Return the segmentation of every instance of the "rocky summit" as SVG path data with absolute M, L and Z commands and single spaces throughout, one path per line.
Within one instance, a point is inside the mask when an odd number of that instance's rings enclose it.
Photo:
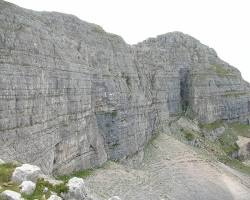
M 170 180 L 173 173 L 177 175 L 175 181 L 182 181 L 181 174 L 188 185 L 193 180 L 202 183 L 201 177 L 206 175 L 204 168 L 210 170 L 213 177 L 217 177 L 219 172 L 204 163 L 197 165 L 198 174 L 192 171 L 192 167 L 187 168 L 190 172 L 188 176 L 183 175 L 184 171 L 171 173 L 171 168 L 176 162 L 180 162 L 177 170 L 186 170 L 182 163 L 182 149 L 198 148 L 209 151 L 217 141 L 220 148 L 233 159 L 240 157 L 237 141 L 236 130 L 246 130 L 250 119 L 250 85 L 242 79 L 240 72 L 234 67 L 220 59 L 214 50 L 203 44 L 196 39 L 180 32 L 172 32 L 148 39 L 135 45 L 126 44 L 121 37 L 104 31 L 100 26 L 82 21 L 75 16 L 53 12 L 38 12 L 21 8 L 10 3 L 0 0 L 0 158 L 5 162 L 16 162 L 27 163 L 39 166 L 42 172 L 48 175 L 61 175 L 85 169 L 98 167 L 110 160 L 130 163 L 134 159 L 142 161 L 143 177 L 146 172 L 155 177 L 157 168 L 160 176 L 157 183 L 159 192 L 150 192 L 150 179 L 143 182 L 144 190 L 136 199 L 158 199 L 158 194 L 162 194 L 161 199 L 184 199 L 177 195 L 163 197 L 164 190 L 159 182 L 165 177 Z M 160 151 L 164 158 L 168 154 L 180 156 L 181 161 L 176 158 L 166 165 L 156 155 L 150 161 L 143 158 L 145 148 L 152 142 L 153 138 L 157 138 L 158 146 L 165 148 L 164 154 Z M 223 199 L 248 199 L 249 195 L 249 184 L 240 189 L 242 195 L 237 197 L 237 191 L 230 181 L 229 186 L 234 189 L 233 197 L 224 193 L 216 197 Z M 205 199 L 202 189 L 197 186 L 190 195 L 190 199 Z M 119 188 L 113 187 L 120 197 L 131 199 L 136 197 L 135 192 L 127 193 Z M 242 143 L 245 149 L 240 151 L 244 158 L 249 158 L 249 142 Z M 212 186 L 213 180 L 207 188 L 208 199 L 217 199 L 211 193 L 217 189 Z M 107 177 L 100 173 L 106 193 L 110 190 Z M 100 179 L 87 180 L 95 191 L 101 190 L 95 181 Z M 184 191 L 177 182 L 176 189 L 186 194 L 185 199 L 189 199 L 187 187 Z M 125 188 L 129 186 L 138 191 L 140 183 L 135 187 L 130 182 Z M 118 185 L 120 181 L 113 179 L 110 184 Z M 198 159 L 195 153 L 186 159 Z M 173 146 L 168 150 L 163 144 Z M 117 194 L 110 194 L 114 200 Z M 211 179 L 203 179 L 208 183 Z M 159 136 L 164 141 L 159 141 Z M 148 164 L 146 169 L 144 163 Z M 118 173 L 118 177 L 123 175 Z

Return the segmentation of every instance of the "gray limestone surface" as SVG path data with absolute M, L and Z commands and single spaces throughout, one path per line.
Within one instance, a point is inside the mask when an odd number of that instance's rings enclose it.
M 0 157 L 6 161 L 16 160 L 25 163 L 31 163 L 39 166 L 46 173 L 62 174 L 103 164 L 107 160 L 119 160 L 141 151 L 155 133 L 161 130 L 165 123 L 185 112 L 194 117 L 201 122 L 207 123 L 219 120 L 249 122 L 248 117 L 250 110 L 250 85 L 243 80 L 238 70 L 220 59 L 213 49 L 209 48 L 190 36 L 179 32 L 168 33 L 157 37 L 146 40 L 136 45 L 129 45 L 119 36 L 105 32 L 100 26 L 82 21 L 75 16 L 52 12 L 37 12 L 21 8 L 7 2 L 0 0 L 0 153 Z

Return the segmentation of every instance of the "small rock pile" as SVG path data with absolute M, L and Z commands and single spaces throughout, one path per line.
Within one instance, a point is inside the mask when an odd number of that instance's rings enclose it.
M 19 184 L 20 192 L 16 192 L 11 190 L 6 190 L 0 193 L 0 199 L 7 200 L 26 200 L 21 196 L 26 195 L 32 195 L 36 188 L 38 179 L 42 178 L 46 181 L 53 185 L 62 184 L 63 182 L 52 178 L 42 173 L 41 169 L 37 166 L 28 164 L 23 164 L 22 166 L 16 167 L 12 175 L 11 179 L 13 183 Z M 98 199 L 91 197 L 88 193 L 85 186 L 84 180 L 82 178 L 74 177 L 70 179 L 66 185 L 68 187 L 68 191 L 65 193 L 61 193 L 60 196 L 52 191 L 50 196 L 47 200 L 98 200 Z M 108 200 L 121 200 L 118 196 L 113 196 Z M 46 193 L 48 192 L 48 188 L 45 188 L 43 192 Z M 0 159 L 0 165 L 6 163 Z M 46 199 L 45 194 L 42 199 L 46 200 Z

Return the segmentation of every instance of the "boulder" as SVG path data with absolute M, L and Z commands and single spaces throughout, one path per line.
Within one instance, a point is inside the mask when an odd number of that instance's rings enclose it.
M 5 163 L 1 158 L 0 160 L 0 165 L 2 164 L 6 164 Z
M 47 193 L 49 190 L 46 186 L 43 190 L 43 193 Z
M 250 160 L 250 138 L 245 137 L 241 136 L 238 136 L 238 140 L 237 143 L 239 147 L 239 153 L 238 157 L 239 156 L 241 160 L 246 161 Z
M 114 196 L 108 199 L 109 200 L 121 200 L 118 196 Z
M 0 199 L 3 200 L 22 200 L 21 195 L 21 194 L 10 190 L 6 190 L 0 194 Z
M 20 184 L 21 191 L 19 192 L 29 195 L 33 193 L 36 187 L 36 184 L 34 182 L 30 181 L 23 181 L 21 185 Z
M 37 166 L 32 165 L 28 164 L 24 164 L 21 166 L 16 168 L 12 175 L 12 181 L 18 183 L 22 183 L 24 181 L 31 181 L 36 182 L 36 181 L 42 173 L 40 168 Z
M 62 198 L 56 195 L 52 195 L 46 200 L 62 200 Z
M 85 200 L 89 197 L 87 197 L 86 187 L 85 189 L 85 184 L 82 178 L 73 177 L 68 181 L 67 185 L 69 189 L 69 191 L 65 194 L 63 196 L 65 200 Z

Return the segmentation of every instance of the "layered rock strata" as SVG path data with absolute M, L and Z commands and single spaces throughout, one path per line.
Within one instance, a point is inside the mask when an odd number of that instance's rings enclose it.
M 147 40 L 133 46 L 126 44 L 121 37 L 106 32 L 99 26 L 82 21 L 74 16 L 52 12 L 37 12 L 20 8 L 12 4 L 0 0 L 0 146 L 0 157 L 7 161 L 14 160 L 36 164 L 46 173 L 68 173 L 72 171 L 100 165 L 109 159 L 118 160 L 140 151 L 155 133 L 161 130 L 164 124 L 173 118 L 186 112 L 204 123 L 220 120 L 248 122 L 248 117 L 250 110 L 249 84 L 242 79 L 238 70 L 218 58 L 217 53 L 190 36 L 177 32 L 170 33 Z

